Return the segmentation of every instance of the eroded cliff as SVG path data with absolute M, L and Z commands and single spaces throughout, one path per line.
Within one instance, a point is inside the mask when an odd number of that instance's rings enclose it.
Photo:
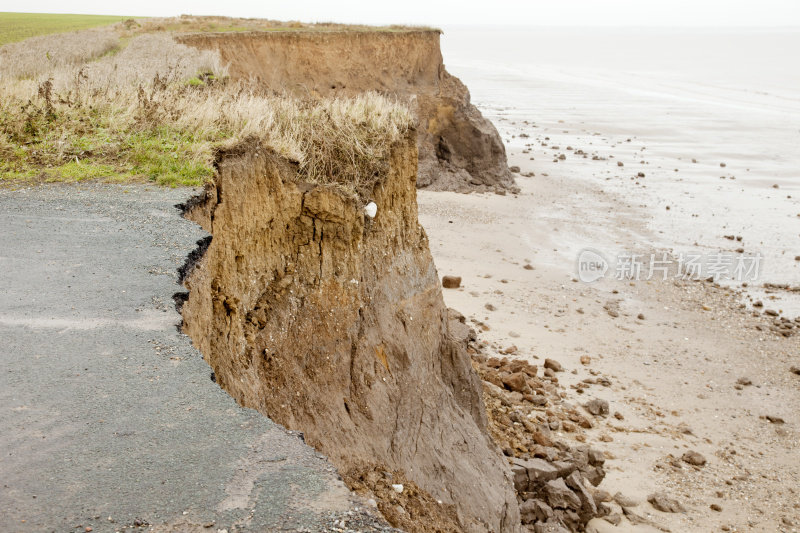
M 417 154 L 414 131 L 392 147 L 386 173 L 379 178 L 368 199 L 379 206 L 374 220 L 364 215 L 360 202 L 329 187 L 300 182 L 294 165 L 257 145 L 240 147 L 219 157 L 216 180 L 186 213 L 213 235 L 206 252 L 185 281 L 191 293 L 183 307 L 184 329 L 209 362 L 220 385 L 243 405 L 257 409 L 283 425 L 304 432 L 306 441 L 330 457 L 337 467 L 369 485 L 370 477 L 387 477 L 386 471 L 408 478 L 434 498 L 433 505 L 408 507 L 416 530 L 516 531 L 521 523 L 508 463 L 488 436 L 480 382 L 457 335 L 453 335 L 425 233 L 418 222 L 416 198 Z
M 419 187 L 435 190 L 471 191 L 516 190 L 512 175 L 508 170 L 505 149 L 497 130 L 470 102 L 470 96 L 466 86 L 445 70 L 440 49 L 440 33 L 436 31 L 300 31 L 227 33 L 208 33 L 176 35 L 176 39 L 185 44 L 203 49 L 216 50 L 227 64 L 231 78 L 257 79 L 266 88 L 279 93 L 292 93 L 303 96 L 349 96 L 368 91 L 396 96 L 413 110 L 418 118 Z

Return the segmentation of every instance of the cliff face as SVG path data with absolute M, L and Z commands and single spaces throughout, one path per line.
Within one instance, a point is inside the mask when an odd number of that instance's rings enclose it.
M 287 427 L 305 432 L 306 441 L 330 457 L 341 471 L 377 472 L 398 469 L 458 516 L 452 528 L 468 531 L 516 531 L 520 522 L 508 466 L 488 436 L 480 382 L 462 345 L 453 333 L 424 231 L 418 223 L 416 199 L 417 150 L 413 134 L 393 147 L 388 170 L 371 192 L 378 209 L 375 219 L 366 218 L 358 204 L 330 188 L 297 182 L 295 167 L 275 155 L 253 147 L 220 157 L 216 181 L 186 214 L 213 235 L 207 250 L 186 281 L 191 294 L 183 307 L 184 329 L 212 366 L 219 384 L 243 405 L 255 408 Z M 429 531 L 424 514 L 417 517 L 419 531 Z
M 374 91 L 398 97 L 414 110 L 419 120 L 417 143 L 419 155 L 418 187 L 439 190 L 470 191 L 517 190 L 512 177 L 508 170 L 505 149 L 497 130 L 471 103 L 467 88 L 444 69 L 439 43 L 439 31 L 365 32 L 332 32 L 284 31 L 177 35 L 176 39 L 187 45 L 218 51 L 233 78 L 254 78 L 273 91 L 294 93 L 304 96 L 351 96 L 361 92 Z

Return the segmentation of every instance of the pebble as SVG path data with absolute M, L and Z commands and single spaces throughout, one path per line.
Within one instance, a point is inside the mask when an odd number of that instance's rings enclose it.
M 598 416 L 607 415 L 609 412 L 609 405 L 608 401 L 601 399 L 596 398 L 591 400 L 585 404 L 586 409 L 593 415 Z
M 785 422 L 783 418 L 777 416 L 771 415 L 766 415 L 765 418 L 770 422 L 774 424 L 784 424 Z
M 720 512 L 722 511 L 722 507 L 718 504 L 715 503 L 710 505 L 711 510 L 718 512 Z
M 392 484 L 391 486 L 394 491 L 399 494 L 403 492 L 404 488 L 404 485 L 402 484 Z
M 698 452 L 694 451 L 688 451 L 682 455 L 682 460 L 687 463 L 694 466 L 704 466 L 707 462 L 706 458 Z
M 543 366 L 545 369 L 549 369 L 555 372 L 559 372 L 563 371 L 562 365 L 558 362 L 550 358 L 546 358 Z
M 442 284 L 444 288 L 454 289 L 460 287 L 461 282 L 462 278 L 459 276 L 448 276 L 450 275 L 442 277 Z
M 685 512 L 686 510 L 682 504 L 675 499 L 662 492 L 658 492 L 648 496 L 648 500 L 655 509 L 667 513 Z

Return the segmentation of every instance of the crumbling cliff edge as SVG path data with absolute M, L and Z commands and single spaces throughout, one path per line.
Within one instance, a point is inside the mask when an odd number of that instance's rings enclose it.
M 368 199 L 379 206 L 374 220 L 365 215 L 359 201 L 331 187 L 302 183 L 293 164 L 258 146 L 241 146 L 219 156 L 217 178 L 185 213 L 213 236 L 204 254 L 184 281 L 191 294 L 183 306 L 184 329 L 211 365 L 219 384 L 241 404 L 257 409 L 279 423 L 304 433 L 306 441 L 327 455 L 348 480 L 369 485 L 394 473 L 414 483 L 403 490 L 419 496 L 405 511 L 417 530 L 472 531 L 518 531 L 521 522 L 509 465 L 489 436 L 479 379 L 462 344 L 452 333 L 425 233 L 418 222 L 416 198 L 417 152 L 414 131 L 393 146 L 385 175 L 381 176 Z M 410 523 L 394 516 L 401 527 Z M 380 507 L 388 517 L 395 511 Z
M 436 30 L 401 31 L 297 31 L 177 34 L 177 41 L 190 46 L 217 51 L 234 79 L 255 79 L 265 88 L 278 93 L 323 97 L 350 96 L 369 91 L 397 97 L 411 108 L 418 118 L 417 141 L 419 156 L 418 187 L 434 190 L 475 191 L 513 191 L 517 189 L 507 165 L 505 148 L 495 127 L 470 102 L 470 95 L 465 85 L 445 70 L 440 49 L 440 32 Z

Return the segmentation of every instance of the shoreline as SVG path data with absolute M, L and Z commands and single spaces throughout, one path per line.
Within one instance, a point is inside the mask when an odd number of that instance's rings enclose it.
M 569 28 L 531 31 L 509 28 L 503 32 L 454 29 L 445 33 L 441 43 L 448 68 L 466 82 L 481 112 L 495 123 L 509 151 L 509 165 L 522 166 L 522 174 L 533 172 L 538 180 L 549 174 L 617 198 L 614 207 L 641 221 L 641 235 L 623 238 L 628 248 L 662 250 L 674 254 L 725 254 L 733 262 L 741 255 L 761 254 L 759 279 L 746 281 L 753 301 L 762 300 L 767 307 L 782 308 L 790 319 L 800 315 L 800 292 L 766 292 L 763 283 L 797 285 L 800 278 L 800 192 L 796 178 L 800 157 L 797 147 L 800 77 L 782 67 L 788 49 L 800 41 L 800 33 L 743 35 L 722 40 L 714 31 L 692 30 L 689 35 L 664 29 L 640 40 L 635 29 L 621 32 L 599 29 L 581 33 Z M 609 226 L 609 213 L 565 199 L 570 207 L 552 204 L 556 211 L 570 210 L 585 223 L 573 228 L 571 254 L 561 259 L 569 269 L 580 248 L 591 247 L 613 256 L 618 250 L 615 226 Z M 587 203 L 596 202 L 597 194 L 587 193 Z M 575 194 L 584 194 L 583 188 L 575 187 Z M 723 49 L 739 51 L 727 56 Z
M 800 525 L 800 514 L 793 506 L 800 477 L 797 448 L 800 399 L 795 392 L 799 378 L 790 371 L 800 349 L 800 334 L 786 338 L 768 330 L 771 317 L 756 316 L 741 307 L 739 291 L 705 282 L 603 280 L 589 285 L 575 279 L 574 263 L 562 249 L 587 231 L 581 221 L 587 218 L 603 222 L 592 235 L 623 248 L 640 246 L 640 239 L 651 235 L 641 209 L 612 193 L 553 171 L 548 177 L 518 149 L 509 150 L 509 164 L 521 166 L 521 173 L 535 172 L 537 177 L 517 177 L 522 193 L 513 196 L 419 192 L 420 219 L 429 236 L 439 274 L 462 276 L 462 289 L 444 291 L 445 302 L 465 315 L 469 325 L 485 324 L 480 336 L 496 354 L 513 344 L 519 349 L 516 356 L 536 364 L 553 357 L 567 368 L 561 381 L 569 390 L 565 401 L 581 405 L 593 398 L 605 399 L 621 417 L 595 417 L 596 427 L 588 431 L 587 443 L 606 452 L 608 475 L 599 488 L 613 494 L 620 492 L 639 503 L 630 510 L 646 521 L 628 515 L 618 530 L 651 531 L 654 525 L 677 531 L 707 531 L 711 528 L 740 530 L 788 527 L 785 521 Z M 668 514 L 654 510 L 645 498 L 663 489 L 688 507 L 688 513 Z M 689 450 L 702 454 L 709 463 L 696 468 L 679 460 Z M 610 388 L 590 383 L 595 374 L 609 377 Z M 765 416 L 784 419 L 785 424 L 772 424 Z M 571 433 L 556 435 L 570 442 Z M 711 504 L 721 506 L 722 512 L 711 510 Z

